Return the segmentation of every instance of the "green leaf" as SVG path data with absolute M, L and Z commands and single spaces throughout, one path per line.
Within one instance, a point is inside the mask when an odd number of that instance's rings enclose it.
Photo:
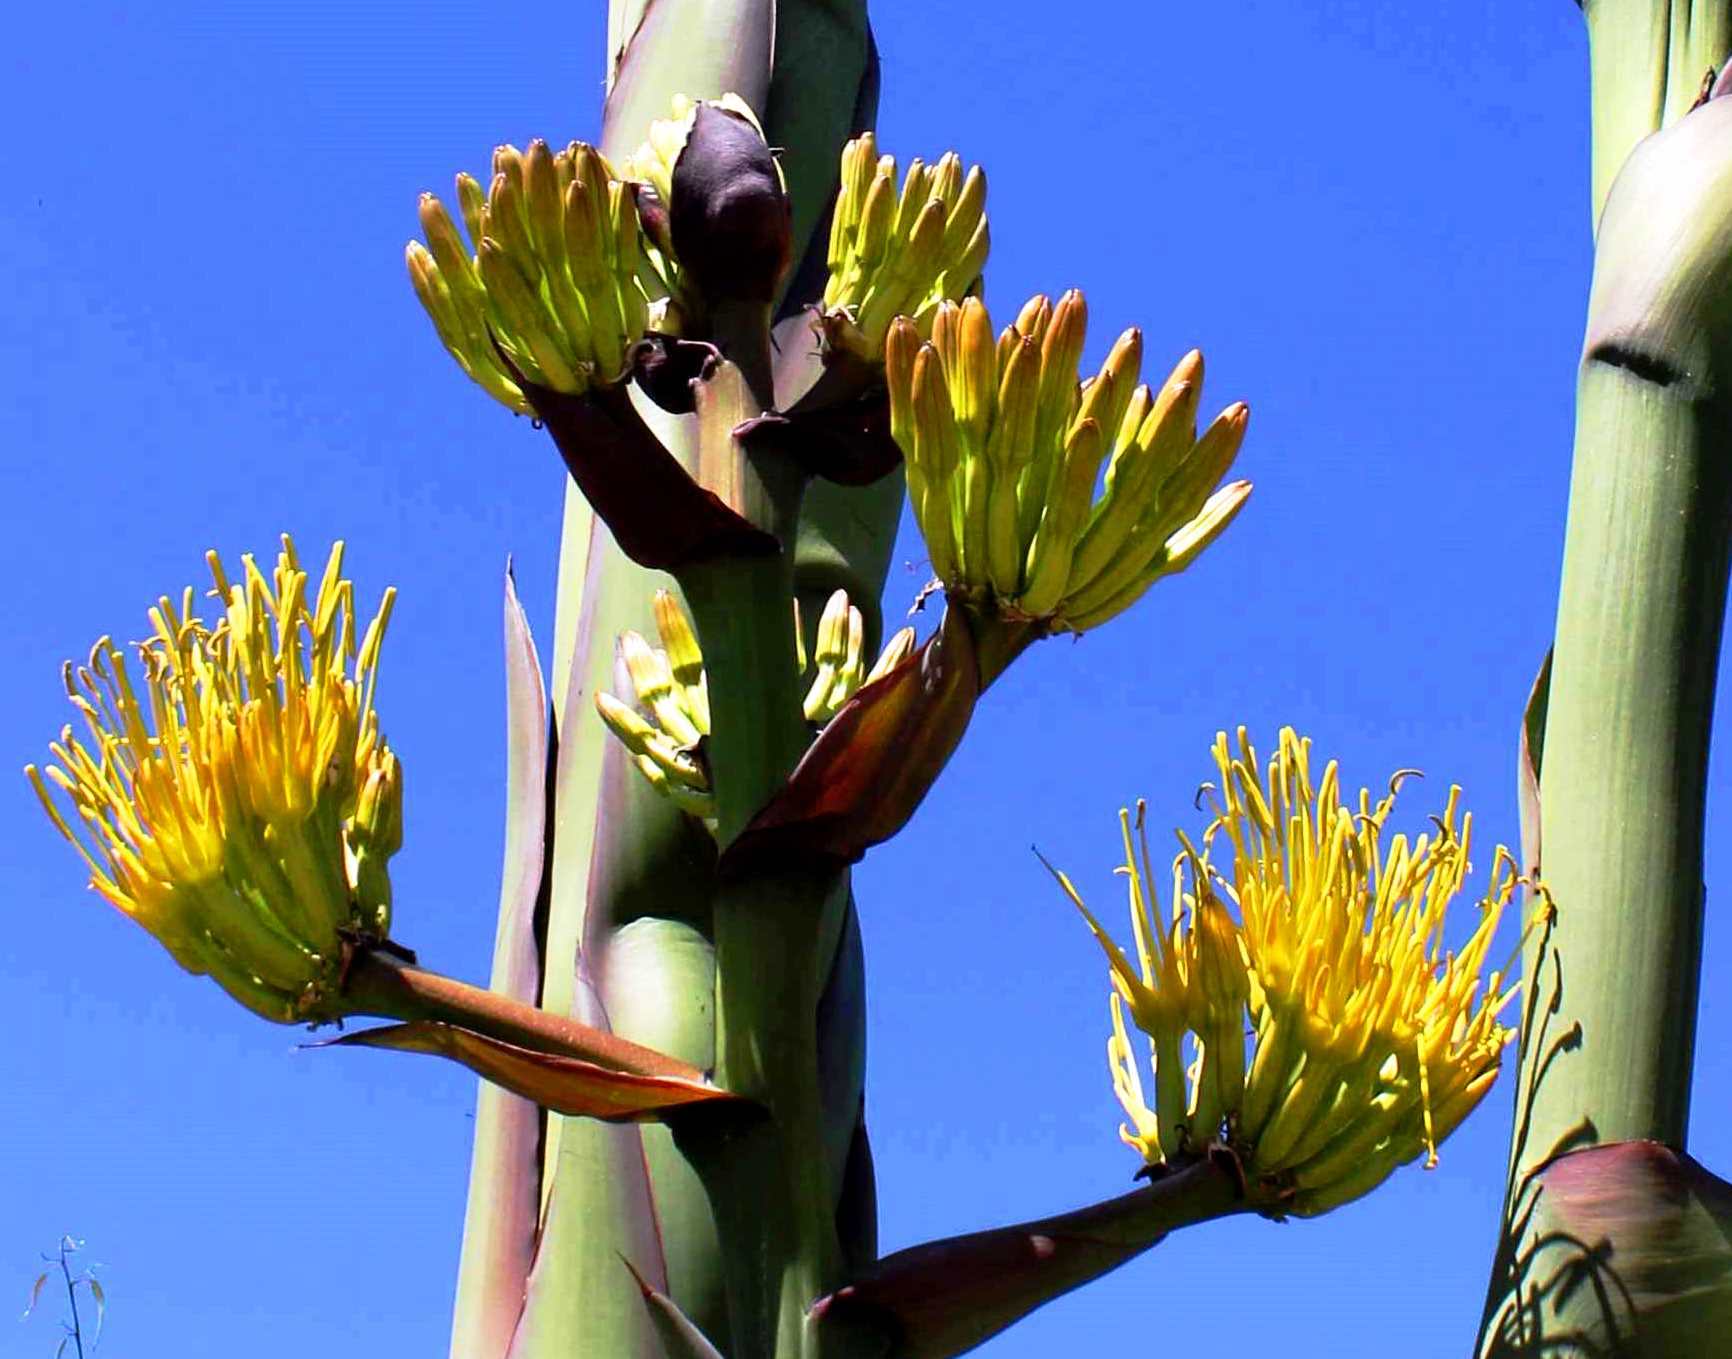
M 621 1359 L 659 1359 L 659 1344 L 632 1287 L 616 1266 L 619 1254 L 630 1252 L 665 1290 L 668 1270 L 663 1241 L 676 1250 L 690 1249 L 693 1232 L 676 1216 L 664 1230 L 661 1205 L 671 1199 L 676 1210 L 686 1205 L 679 1182 L 664 1173 L 652 1182 L 646 1134 L 665 1134 L 667 1129 L 651 1126 L 602 1124 L 591 1119 L 549 1119 L 564 1126 L 551 1170 L 543 1226 L 523 1313 L 508 1359 L 566 1359 L 577 1354 L 617 1355 Z M 590 976 L 579 960 L 573 1009 L 580 1018 L 598 1024 L 606 1020 Z
M 1518 755 L 1518 796 L 1520 823 L 1522 872 L 1532 877 L 1540 872 L 1540 782 L 1545 724 L 1551 681 L 1552 650 L 1548 649 L 1532 687 L 1523 716 Z
M 29 1301 L 21 1316 L 21 1320 L 29 1317 L 35 1308 L 48 1278 L 48 1273 L 42 1272 L 34 1281 L 31 1288 Z
M 539 1214 L 541 1113 L 534 1103 L 485 1080 L 479 1083 L 469 1190 L 452 1328 L 451 1359 L 505 1355 L 521 1312 L 535 1251 Z M 540 985 L 540 957 L 535 935 L 535 908 L 543 884 L 548 723 L 540 660 L 508 563 L 504 585 L 504 649 L 506 692 L 506 823 L 501 890 L 490 988 L 525 1004 L 536 1004 Z
M 640 1290 L 646 1310 L 662 1346 L 665 1359 L 722 1359 L 720 1352 L 666 1295 L 652 1287 L 631 1263 L 622 1256 L 622 1260 Z

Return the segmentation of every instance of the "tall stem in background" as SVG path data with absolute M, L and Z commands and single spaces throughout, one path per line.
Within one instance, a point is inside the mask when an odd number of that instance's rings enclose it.
M 1601 0 L 1586 7 L 1594 59 L 1595 205 L 1604 204 L 1578 389 L 1576 441 L 1541 777 L 1539 868 L 1556 904 L 1555 920 L 1535 926 L 1525 956 L 1527 984 L 1506 1214 L 1480 1341 L 1483 1353 L 1542 1353 L 1605 1322 L 1585 1315 L 1597 1290 L 1560 1288 L 1543 1240 L 1543 1170 L 1558 1155 L 1583 1147 L 1645 1138 L 1682 1147 L 1687 1127 L 1702 933 L 1702 834 L 1711 713 L 1726 592 L 1732 505 L 1732 328 L 1732 101 L 1718 100 L 1687 116 L 1709 65 L 1725 60 L 1732 7 Z M 1672 125 L 1630 153 L 1665 118 Z
M 1589 34 L 1592 99 L 1592 214 L 1597 225 L 1613 180 L 1639 141 L 1686 114 L 1700 96 L 1704 74 L 1719 67 L 1732 47 L 1732 7 L 1723 0 L 1582 0 Z

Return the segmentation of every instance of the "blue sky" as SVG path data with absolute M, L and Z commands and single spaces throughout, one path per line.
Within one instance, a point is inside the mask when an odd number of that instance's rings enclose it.
M 1246 723 L 1263 745 L 1290 722 L 1341 759 L 1352 787 L 1411 764 L 1429 773 L 1404 799 L 1414 825 L 1459 781 L 1477 818 L 1482 873 L 1495 841 L 1514 839 L 1515 725 L 1551 628 L 1567 479 L 1574 367 L 1590 265 L 1586 42 L 1573 4 L 1222 1 L 1208 6 L 880 5 L 881 145 L 903 157 L 955 148 L 988 168 L 995 242 L 987 299 L 1008 314 L 1031 292 L 1085 288 L 1094 361 L 1122 326 L 1143 325 L 1151 367 L 1202 346 L 1210 411 L 1243 397 L 1254 412 L 1240 470 L 1258 485 L 1248 510 L 1201 564 L 1095 636 L 1039 647 L 992 690 L 954 762 L 910 829 L 858 870 L 871 990 L 870 1099 L 885 1247 L 1059 1210 L 1121 1191 L 1132 1171 L 1103 1062 L 1106 983 L 1097 951 L 1027 849 L 1035 843 L 1097 900 L 1113 899 L 1117 807 L 1144 795 L 1156 827 L 1188 824 L 1215 730 Z M 0 747 L 15 768 L 38 758 L 66 716 L 57 668 L 102 632 L 136 635 L 156 594 L 200 579 L 203 550 L 268 552 L 286 527 L 309 549 L 343 536 L 364 598 L 400 586 L 380 704 L 408 773 L 408 844 L 394 864 L 399 934 L 436 967 L 486 976 L 501 839 L 500 577 L 507 554 L 548 655 L 562 473 L 547 443 L 469 386 L 435 343 L 401 268 L 418 192 L 484 166 L 493 143 L 595 134 L 603 70 L 600 7 L 387 5 L 105 6 L 68 1 L 15 15 L 0 70 L 0 254 L 10 303 L 0 311 L 0 560 L 8 659 L 0 671 Z M 443 1354 L 459 1242 L 475 1084 L 457 1067 L 380 1053 L 296 1053 L 298 1034 L 253 1020 L 84 890 L 78 866 L 17 777 L 0 785 L 0 884 L 9 926 L 0 961 L 0 1305 L 64 1231 L 87 1237 L 110 1292 L 110 1353 L 142 1356 Z M 987 1346 L 994 1359 L 1126 1343 L 1317 1354 L 1461 1354 L 1476 1324 L 1498 1212 L 1511 1096 L 1506 1078 L 1429 1174 L 1410 1168 L 1367 1201 L 1312 1224 L 1241 1219 L 1185 1233 Z M 1732 952 L 1710 918 L 1696 1108 L 1723 1108 L 1732 1086 L 1723 1043 Z M 922 583 L 907 520 L 885 599 L 894 618 Z M 51 1353 L 48 1318 L 13 1327 L 0 1306 L 0 1357 Z M 1698 1118 L 1691 1150 L 1726 1165 L 1728 1133 Z M 1716 900 L 1728 837 L 1709 824 L 1709 902 Z

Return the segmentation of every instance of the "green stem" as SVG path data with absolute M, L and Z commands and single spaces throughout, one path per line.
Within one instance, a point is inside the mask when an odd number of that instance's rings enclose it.
M 723 355 L 740 368 L 748 390 L 761 412 L 776 408 L 770 335 L 771 309 L 769 304 L 730 300 L 715 304 L 710 311 L 711 338 Z M 792 536 L 783 541 L 792 544 Z
M 1482 1324 L 1482 1352 L 1508 1353 L 1514 1335 L 1529 1353 L 1542 1353 L 1592 1289 L 1561 1288 L 1553 1311 L 1540 1312 L 1549 1287 L 1536 1273 L 1538 1175 L 1556 1156 L 1580 1146 L 1645 1139 L 1682 1147 L 1688 1123 L 1702 932 L 1702 838 L 1710 728 L 1732 538 L 1732 204 L 1732 100 L 1718 99 L 1642 144 L 1623 169 L 1602 218 L 1578 394 L 1576 443 L 1541 774 L 1539 870 L 1556 905 L 1556 917 L 1533 930 L 1525 953 L 1526 993 L 1504 1229 Z
M 1723 0 L 1584 0 L 1583 7 L 1589 34 L 1593 124 L 1592 209 L 1596 226 L 1615 177 L 1638 142 L 1684 115 L 1698 99 L 1705 73 L 1718 66 L 1732 47 L 1732 7 Z
M 835 948 L 847 895 L 836 890 L 836 871 L 794 870 L 753 876 L 722 885 L 715 909 L 717 1080 L 767 1108 L 770 1117 L 716 1138 L 692 1137 L 683 1145 L 704 1179 L 721 1232 L 734 1354 L 792 1359 L 807 1352 L 806 1308 L 838 1280 L 841 1257 L 835 1231 L 835 1194 L 826 1165 L 816 1026 L 817 1003 Z M 810 740 L 800 709 L 791 619 L 792 555 L 787 551 L 773 558 L 715 561 L 680 573 L 704 654 L 713 714 L 710 757 L 720 844 L 728 844 L 780 787 Z M 804 479 L 780 457 L 741 455 L 732 501 L 739 512 L 791 543 Z
M 835 1228 L 835 1195 L 826 1164 L 817 1054 L 816 1009 L 822 979 L 817 963 L 828 956 L 819 906 L 833 885 L 834 874 L 789 872 L 728 885 L 717 902 L 717 1009 L 718 1079 L 768 1108 L 770 1117 L 727 1133 L 718 1141 L 686 1148 L 707 1184 L 728 1255 L 725 1265 L 735 1353 L 792 1359 L 809 1353 L 805 1309 L 840 1282 L 841 1254 Z
M 703 650 L 711 704 L 711 734 L 708 745 L 718 816 L 717 843 L 727 845 L 777 790 L 809 740 L 800 708 L 792 627 L 792 581 L 787 556 L 712 563 L 682 572 L 681 580 Z

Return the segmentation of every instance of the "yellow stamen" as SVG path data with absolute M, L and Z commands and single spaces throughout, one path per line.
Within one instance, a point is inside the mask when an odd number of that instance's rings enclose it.
M 1513 964 L 1486 975 L 1485 958 L 1502 915 L 1522 880 L 1510 852 L 1499 846 L 1476 926 L 1459 951 L 1445 951 L 1442 940 L 1447 908 L 1468 877 L 1472 824 L 1454 787 L 1424 834 L 1384 836 L 1401 786 L 1418 771 L 1399 770 L 1375 805 L 1362 789 L 1356 811 L 1343 804 L 1338 766 L 1331 761 L 1313 781 L 1309 745 L 1288 728 L 1264 766 L 1242 728 L 1233 744 L 1220 732 L 1213 747 L 1220 778 L 1200 790 L 1215 814 L 1196 845 L 1180 832 L 1171 934 L 1151 920 L 1141 885 L 1148 877 L 1146 839 L 1141 873 L 1132 860 L 1128 813 L 1120 818 L 1140 976 L 1060 874 L 1060 880 L 1108 955 L 1115 992 L 1157 1051 L 1175 1051 L 1187 1033 L 1202 1049 L 1189 1074 L 1190 1094 L 1159 1082 L 1149 1120 L 1162 1137 L 1131 1139 L 1151 1161 L 1172 1156 L 1176 1144 L 1165 1132 L 1193 1111 L 1199 1140 L 1210 1135 L 1221 1112 L 1250 1173 L 1270 1184 L 1298 1185 L 1305 1203 L 1328 1207 L 1363 1192 L 1368 1157 L 1390 1169 L 1422 1154 L 1435 1165 L 1438 1147 L 1489 1089 L 1514 1031 L 1499 1019 L 1520 989 L 1504 985 Z M 1114 1082 L 1129 1110 L 1122 1023 L 1115 1019 Z M 1257 1035 L 1242 1079 L 1234 1037 L 1248 1018 Z M 1331 1189 L 1349 1170 L 1359 1177 L 1344 1198 Z M 1551 908 L 1543 888 L 1536 884 L 1537 921 Z
M 212 973 L 249 1006 L 278 1018 L 316 1017 L 340 961 L 343 934 L 384 935 L 389 909 L 381 907 L 383 846 L 373 846 L 372 882 L 360 901 L 350 871 L 357 791 L 384 777 L 374 800 L 398 797 L 394 757 L 379 737 L 373 705 L 379 650 L 393 595 L 388 590 L 354 667 L 353 585 L 341 578 L 342 544 L 333 547 L 315 597 L 287 536 L 270 580 L 245 556 L 241 580 L 233 584 L 214 553 L 207 556 L 222 616 L 213 627 L 194 614 L 194 592 L 186 589 L 178 607 L 165 595 L 149 612 L 151 635 L 135 645 L 143 682 L 136 686 L 124 654 L 108 637 L 98 640 L 85 667 L 65 666 L 67 692 L 89 734 L 78 738 L 69 726 L 50 747 L 55 763 L 25 771 L 52 822 L 86 860 L 92 888 L 159 938 L 188 971 Z M 59 810 L 49 784 L 70 803 L 82 832 Z

